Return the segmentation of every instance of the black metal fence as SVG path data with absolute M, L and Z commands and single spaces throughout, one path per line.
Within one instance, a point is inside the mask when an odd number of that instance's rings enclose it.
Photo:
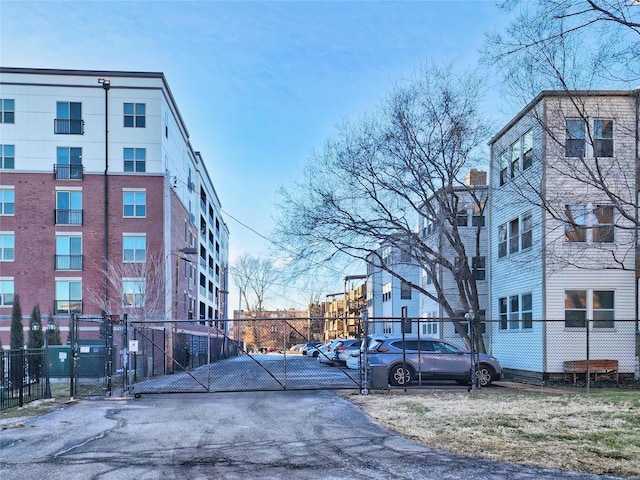
M 46 369 L 44 349 L 26 349 L 4 350 L 0 349 L 0 410 L 23 405 L 29 402 L 40 399 L 45 398 Z

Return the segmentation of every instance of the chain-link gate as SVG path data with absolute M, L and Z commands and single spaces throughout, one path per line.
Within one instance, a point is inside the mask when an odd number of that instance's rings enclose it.
M 132 394 L 175 392 L 222 392 L 268 390 L 317 389 L 359 389 L 361 385 L 360 371 L 348 369 L 338 361 L 332 361 L 324 354 L 326 362 L 320 362 L 317 356 L 303 354 L 295 347 L 320 337 L 320 333 L 311 333 L 313 323 L 318 319 L 304 318 L 248 318 L 234 323 L 235 331 L 226 331 L 213 321 L 201 323 L 189 322 L 130 322 L 127 335 L 128 351 L 123 362 L 126 371 L 124 384 Z

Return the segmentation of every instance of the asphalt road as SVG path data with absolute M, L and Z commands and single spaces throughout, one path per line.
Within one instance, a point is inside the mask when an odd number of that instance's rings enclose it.
M 137 399 L 83 400 L 68 408 L 12 425 L 4 423 L 0 436 L 0 479 L 5 480 L 59 480 L 234 479 L 350 479 L 506 479 L 523 480 L 612 478 L 528 467 L 466 458 L 426 448 L 391 433 L 372 421 L 345 399 L 329 391 L 283 391 L 279 392 L 258 392 L 144 395 Z

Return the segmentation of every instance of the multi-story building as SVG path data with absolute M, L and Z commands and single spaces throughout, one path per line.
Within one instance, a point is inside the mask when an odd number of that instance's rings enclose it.
M 484 322 L 489 303 L 488 292 L 488 240 L 486 214 L 488 203 L 487 175 L 485 171 L 471 169 L 466 176 L 464 186 L 455 187 L 448 195 L 457 198 L 444 201 L 434 199 L 434 205 L 429 210 L 435 212 L 434 219 L 424 216 L 419 219 L 419 227 L 424 243 L 437 254 L 433 256 L 445 260 L 436 262 L 429 268 L 422 269 L 422 288 L 431 295 L 420 294 L 420 335 L 446 339 L 464 347 L 463 339 L 451 320 L 457 321 L 469 333 L 469 325 L 464 316 L 469 312 L 463 306 L 458 283 L 451 270 L 443 266 L 445 261 L 457 266 L 460 261 L 460 245 L 464 248 L 466 260 L 473 277 L 468 283 L 473 283 L 477 292 L 478 318 L 486 349 L 490 349 L 490 333 Z M 447 212 L 440 212 L 440 206 L 456 204 L 455 221 L 458 236 L 451 236 L 452 226 Z M 437 301 L 441 293 L 457 316 L 452 320 L 441 302 Z M 445 238 L 459 238 L 459 242 L 449 240 Z M 440 190 L 433 197 L 445 194 Z
M 403 319 L 411 319 L 405 330 L 406 333 L 418 333 L 417 319 L 419 315 L 420 303 L 418 291 L 414 289 L 411 285 L 419 285 L 421 270 L 418 264 L 412 257 L 395 245 L 388 243 L 381 245 L 376 254 L 369 255 L 367 263 L 366 297 L 369 322 L 369 334 L 402 334 Z
M 1 67 L 0 72 L 0 332 L 4 346 L 9 346 L 8 332 L 14 295 L 19 295 L 25 317 L 37 303 L 44 315 L 52 314 L 65 332 L 66 319 L 73 313 L 89 316 L 128 314 L 141 320 L 201 320 L 225 321 L 227 314 L 228 229 L 222 217 L 221 204 L 201 155 L 191 147 L 188 131 L 163 74 L 113 71 L 60 70 Z
M 361 319 L 363 309 L 366 308 L 366 284 L 363 283 L 358 286 L 348 285 L 356 281 L 362 280 L 366 277 L 363 275 L 345 276 L 344 292 L 328 294 L 327 299 L 323 306 L 324 316 L 324 340 L 329 341 L 338 338 L 354 338 L 362 334 Z
M 498 321 L 493 326 L 493 352 L 508 370 L 541 377 L 563 371 L 563 361 L 590 358 L 618 359 L 620 372 L 633 373 L 635 360 L 635 321 L 637 317 L 636 270 L 638 125 L 638 91 L 567 92 L 549 91 L 540 94 L 491 139 L 490 266 L 491 315 Z

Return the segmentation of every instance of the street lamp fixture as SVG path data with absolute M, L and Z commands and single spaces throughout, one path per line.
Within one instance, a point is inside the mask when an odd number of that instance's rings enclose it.
M 44 337 L 45 355 L 45 399 L 50 399 L 52 398 L 50 382 L 49 357 L 49 338 L 51 334 L 52 334 L 56 327 L 55 323 L 52 318 L 48 318 L 47 327 Z

